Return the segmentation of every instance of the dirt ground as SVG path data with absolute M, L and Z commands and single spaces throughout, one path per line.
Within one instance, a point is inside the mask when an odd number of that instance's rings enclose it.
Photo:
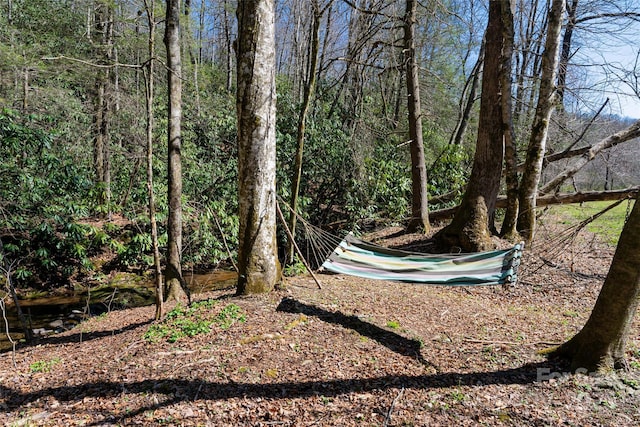
M 196 295 L 197 300 L 211 299 L 214 311 L 235 303 L 246 320 L 172 343 L 143 339 L 153 322 L 154 307 L 118 310 L 90 320 L 71 330 L 42 340 L 39 344 L 0 354 L 0 422 L 10 426 L 50 425 L 307 426 L 447 426 L 459 425 L 570 426 L 639 426 L 640 339 L 637 319 L 628 342 L 628 358 L 633 371 L 602 376 L 569 375 L 567 366 L 539 355 L 539 351 L 562 342 L 578 331 L 590 313 L 611 261 L 614 250 L 591 235 L 582 235 L 564 247 L 550 233 L 538 236 L 538 247 L 526 248 L 516 288 L 486 287 L 457 288 L 374 281 L 339 275 L 319 275 L 323 288 L 319 290 L 310 276 L 287 277 L 284 288 L 266 295 L 238 298 L 232 289 Z M 406 245 L 412 237 L 388 238 L 393 229 L 369 238 L 391 246 Z

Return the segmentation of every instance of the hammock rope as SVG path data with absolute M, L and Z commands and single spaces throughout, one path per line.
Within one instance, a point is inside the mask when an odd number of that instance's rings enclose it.
M 286 203 L 280 202 L 287 207 L 291 215 L 296 215 L 297 223 L 301 225 L 300 231 L 304 236 L 307 252 L 306 261 L 316 269 L 372 279 L 408 282 L 424 284 L 455 286 L 494 285 L 514 285 L 517 280 L 517 273 L 521 258 L 524 244 L 520 243 L 509 249 L 475 253 L 447 254 L 428 254 L 387 248 L 357 239 L 351 232 L 342 238 L 311 224 L 294 211 Z
M 576 224 L 566 228 L 558 233 L 552 238 L 546 239 L 544 244 L 536 251 L 541 262 L 536 263 L 528 261 L 528 267 L 523 270 L 522 275 L 530 275 L 534 274 L 546 265 L 556 266 L 551 260 L 558 259 L 562 254 L 572 252 L 567 249 L 574 245 L 577 237 L 584 228 L 601 217 L 603 215 L 618 206 L 626 200 L 631 201 L 631 199 L 621 199 L 614 202 L 600 211 L 592 215 Z

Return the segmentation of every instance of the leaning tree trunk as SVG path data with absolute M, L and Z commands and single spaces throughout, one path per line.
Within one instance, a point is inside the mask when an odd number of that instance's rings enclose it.
M 478 54 L 478 58 L 465 84 L 459 103 L 459 115 L 456 127 L 449 140 L 449 144 L 459 145 L 463 144 L 465 135 L 471 118 L 472 108 L 476 101 L 478 85 L 482 69 L 482 65 L 484 61 L 485 41 L 483 40 Z
M 627 368 L 625 353 L 626 342 L 637 308 L 640 296 L 640 249 L 637 244 L 640 240 L 640 204 L 637 198 L 633 209 L 621 233 L 618 245 L 609 271 L 589 319 L 581 331 L 550 354 L 569 359 L 573 371 L 594 372 L 602 369 Z
M 503 38 L 501 8 L 503 2 L 491 1 L 489 7 L 489 20 L 485 36 L 486 51 L 483 72 L 480 112 L 476 149 L 471 176 L 460 207 L 451 223 L 436 234 L 435 238 L 444 247 L 457 247 L 469 252 L 485 250 L 492 247 L 489 219 L 492 218 L 500 184 L 503 156 L 503 137 L 500 95 L 500 70 L 502 59 Z
M 556 99 L 555 81 L 557 72 L 559 45 L 566 0 L 553 0 L 548 16 L 548 29 L 545 44 L 545 49 L 542 56 L 542 72 L 537 106 L 528 146 L 524 169 L 521 180 L 519 191 L 519 212 L 517 222 L 517 230 L 528 244 L 532 241 L 535 225 L 535 212 L 538 183 L 540 179 L 548 134 L 549 123 Z
M 246 0 L 238 3 L 237 84 L 239 207 L 238 294 L 252 294 L 270 291 L 280 278 L 280 266 L 277 255 L 276 230 L 275 170 L 276 166 L 275 145 L 276 102 L 275 85 L 275 43 L 274 0 Z
M 407 89 L 408 114 L 410 141 L 412 188 L 412 215 L 407 228 L 410 233 L 420 230 L 426 233 L 430 231 L 428 212 L 427 181 L 427 172 L 425 162 L 420 99 L 420 91 L 418 69 L 415 54 L 415 42 L 414 38 L 417 4 L 416 0 L 406 0 L 406 11 L 404 19 L 404 48 L 407 76 L 406 81 Z
M 182 241 L 182 206 L 181 202 L 182 190 L 181 143 L 182 89 L 182 72 L 179 23 L 180 15 L 180 0 L 166 0 L 166 17 L 165 36 L 164 40 L 167 52 L 168 78 L 168 92 L 169 96 L 168 109 L 168 204 L 169 210 L 167 226 L 168 239 L 167 244 L 167 255 L 165 277 L 166 299 L 184 302 L 189 300 L 189 290 L 182 276 L 181 263 Z
M 315 88 L 317 71 L 319 43 L 319 30 L 322 11 L 321 10 L 317 0 L 312 3 L 313 15 L 311 38 L 309 46 L 310 49 L 309 66 L 307 81 L 304 87 L 303 102 L 299 117 L 297 132 L 297 141 L 295 159 L 294 172 L 291 189 L 291 207 L 292 211 L 289 222 L 289 226 L 292 237 L 292 239 L 289 243 L 287 258 L 289 262 L 293 263 L 294 257 L 294 243 L 297 221 L 296 213 L 297 213 L 303 162 L 306 120 Z

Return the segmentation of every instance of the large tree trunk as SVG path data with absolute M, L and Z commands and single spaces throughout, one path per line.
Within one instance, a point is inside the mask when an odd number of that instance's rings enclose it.
M 181 146 L 182 86 L 182 70 L 180 46 L 180 0 L 166 0 L 166 21 L 164 42 L 167 50 L 168 80 L 168 202 L 169 210 L 167 228 L 168 238 L 165 277 L 166 299 L 187 302 L 189 298 L 189 290 L 182 277 L 181 263 L 182 241 L 182 207 L 181 203 L 182 191 Z
M 275 147 L 276 98 L 275 89 L 275 41 L 274 0 L 246 0 L 238 3 L 237 80 L 238 146 L 239 206 L 238 294 L 252 294 L 270 291 L 280 278 L 280 267 L 277 255 L 276 230 Z
M 526 159 L 519 190 L 519 213 L 517 223 L 517 230 L 528 244 L 533 237 L 535 226 L 535 213 L 537 190 L 542 170 L 543 157 L 545 152 L 550 118 L 553 111 L 556 98 L 555 83 L 557 71 L 560 37 L 566 0 L 553 0 L 548 16 L 548 28 L 545 45 L 545 49 L 542 56 L 542 72 L 537 106 L 531 133 L 528 145 Z
M 416 0 L 406 0 L 406 11 L 404 19 L 404 49 L 407 78 L 406 77 L 407 91 L 408 115 L 410 142 L 412 187 L 412 215 L 407 228 L 410 233 L 420 230 L 426 233 L 430 231 L 428 212 L 427 181 L 427 172 L 425 162 L 420 99 L 420 90 L 418 70 L 418 65 L 416 61 L 415 44 L 414 38 L 417 4 Z
M 627 368 L 625 357 L 625 350 L 628 334 L 636 312 L 640 296 L 640 249 L 637 244 L 640 240 L 640 205 L 637 198 L 634 207 L 622 231 L 610 269 L 590 317 L 581 331 L 551 354 L 571 360 L 571 368 L 576 371 L 591 372 L 604 369 L 619 368 Z
M 514 44 L 514 25 L 513 12 L 515 8 L 515 0 L 511 0 L 509 6 L 502 7 L 503 31 L 503 61 L 500 74 L 501 86 L 502 121 L 503 125 L 505 153 L 505 182 L 507 194 L 507 206 L 501 232 L 504 238 L 512 240 L 519 240 L 516 229 L 516 223 L 518 212 L 518 184 L 517 161 L 517 151 L 515 133 L 512 116 L 513 111 L 512 100 L 512 63 Z
M 492 1 L 489 6 L 489 20 L 485 36 L 486 50 L 483 72 L 481 102 L 476 151 L 469 183 L 460 207 L 451 223 L 436 234 L 435 238 L 444 246 L 458 246 L 464 251 L 472 252 L 492 248 L 489 220 L 493 215 L 500 184 L 503 156 L 503 137 L 500 95 L 500 69 L 502 62 L 503 34 L 503 25 L 501 11 L 504 2 Z

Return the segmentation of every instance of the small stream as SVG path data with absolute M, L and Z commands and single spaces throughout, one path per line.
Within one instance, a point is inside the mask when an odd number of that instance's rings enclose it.
M 120 309 L 144 306 L 154 304 L 154 283 L 141 283 L 134 286 L 130 285 L 102 287 L 98 289 L 72 295 L 42 297 L 19 301 L 21 307 L 35 336 L 45 336 L 71 329 L 88 317 L 97 316 L 107 312 Z M 210 273 L 198 274 L 189 274 L 185 273 L 184 277 L 193 294 L 232 287 L 236 285 L 238 273 L 230 271 L 215 271 Z M 14 305 L 9 305 L 6 315 L 12 340 L 16 342 L 25 338 Z M 0 352 L 12 349 L 12 345 L 7 336 L 5 321 L 0 316 L 1 325 L 0 340 Z

